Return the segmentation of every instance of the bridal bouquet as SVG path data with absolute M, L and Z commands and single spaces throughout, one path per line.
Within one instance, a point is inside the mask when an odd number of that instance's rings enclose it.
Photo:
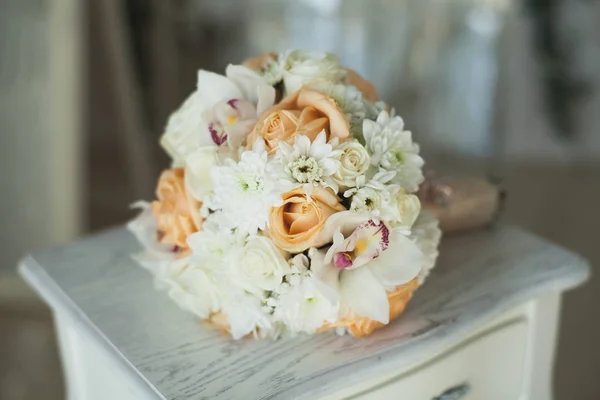
M 419 148 L 399 116 L 378 98 L 373 85 L 348 68 L 342 67 L 334 54 L 297 50 L 278 55 L 266 54 L 226 68 L 225 75 L 199 70 L 196 89 L 169 119 L 161 143 L 172 159 L 172 166 L 159 177 L 155 202 L 137 204 L 143 211 L 129 226 L 144 246 L 143 253 L 135 255 L 137 261 L 152 272 L 159 288 L 165 290 L 177 305 L 239 339 L 248 335 L 262 338 L 333 330 L 362 338 L 398 316 L 435 263 L 440 233 L 435 219 L 423 211 L 415 194 L 423 178 Z

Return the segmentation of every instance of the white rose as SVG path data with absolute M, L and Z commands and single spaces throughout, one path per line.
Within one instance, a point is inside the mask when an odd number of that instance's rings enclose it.
M 210 175 L 210 168 L 218 164 L 219 159 L 218 154 L 218 148 L 213 146 L 203 146 L 194 151 L 186 157 L 185 162 L 186 169 L 184 179 L 187 188 L 190 192 L 197 200 L 202 201 L 212 192 L 213 185 Z
M 263 236 L 255 236 L 248 239 L 245 246 L 243 255 L 240 261 L 240 266 L 247 284 L 250 285 L 250 290 L 254 287 L 267 291 L 272 291 L 281 285 L 284 276 L 289 273 L 290 269 L 287 259 L 288 254 L 284 253 L 273 244 L 271 240 Z
M 283 79 L 286 91 L 286 95 L 297 91 L 306 83 L 317 80 L 326 80 L 335 83 L 341 82 L 347 73 L 340 65 L 339 60 L 335 55 L 329 53 L 314 51 L 296 50 L 286 54 L 281 58 Z
M 168 120 L 165 131 L 160 140 L 161 145 L 172 158 L 174 166 L 183 166 L 185 157 L 200 145 L 202 138 L 208 139 L 208 135 L 203 135 L 202 131 L 207 129 L 204 120 L 203 112 L 197 112 L 201 109 L 202 99 L 198 92 L 193 92 L 184 102 L 179 109 L 172 113 Z
M 203 319 L 208 317 L 212 313 L 217 312 L 221 307 L 221 295 L 211 278 L 209 273 L 198 266 L 191 262 L 189 258 L 184 258 L 175 260 L 166 267 L 158 272 L 155 278 L 157 288 L 167 291 L 168 294 L 179 307 L 183 309 L 191 312 Z
M 395 217 L 391 222 L 392 227 L 404 229 L 409 231 L 419 216 L 421 209 L 421 204 L 419 198 L 415 195 L 409 194 L 402 190 L 400 190 L 391 203 L 394 205 Z
M 366 149 L 356 140 L 350 140 L 341 144 L 336 150 L 341 150 L 342 152 L 338 158 L 341 164 L 339 169 L 332 177 L 335 182 L 345 189 L 357 186 L 357 179 L 365 174 L 369 168 L 370 164 L 370 157 Z

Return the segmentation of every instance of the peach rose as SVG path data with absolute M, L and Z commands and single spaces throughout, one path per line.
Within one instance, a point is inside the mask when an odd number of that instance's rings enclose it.
M 184 168 L 176 168 L 169 170 L 165 170 L 161 175 L 159 179 L 156 191 L 157 200 L 152 203 L 152 209 L 157 222 L 159 242 L 167 244 L 172 244 L 177 251 L 184 251 L 188 250 L 187 237 L 191 234 L 198 231 L 202 228 L 202 220 L 199 213 L 202 203 L 194 199 L 186 188 L 184 178 Z
M 330 241 L 332 237 L 326 238 L 319 234 L 326 221 L 332 214 L 347 210 L 340 203 L 340 198 L 330 190 L 322 187 L 315 187 L 311 194 L 311 202 L 308 201 L 304 187 L 299 187 L 282 195 L 284 202 L 282 206 L 272 209 L 270 216 L 267 234 L 278 247 L 291 253 L 299 253 L 311 247 L 319 247 Z
M 349 68 L 345 68 L 347 73 L 346 78 L 350 84 L 356 86 L 366 100 L 373 102 L 376 102 L 378 99 L 378 95 L 374 86 L 371 82 L 363 78 L 355 71 Z
M 292 144 L 297 134 L 308 136 L 313 141 L 321 131 L 325 130 L 328 140 L 335 138 L 343 140 L 350 136 L 350 125 L 346 115 L 332 98 L 315 90 L 303 89 L 286 97 L 279 103 L 269 108 L 259 117 L 256 125 L 248 137 L 247 142 L 250 149 L 257 139 L 264 140 L 267 150 L 272 153 L 281 141 Z

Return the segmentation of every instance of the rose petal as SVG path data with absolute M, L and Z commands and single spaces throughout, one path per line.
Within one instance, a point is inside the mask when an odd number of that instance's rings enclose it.
M 333 99 L 317 91 L 305 89 L 299 92 L 297 100 L 297 105 L 300 107 L 307 107 L 311 106 L 327 116 L 329 120 L 330 130 L 330 137 L 333 138 L 346 139 L 350 134 L 350 128 L 348 118 Z

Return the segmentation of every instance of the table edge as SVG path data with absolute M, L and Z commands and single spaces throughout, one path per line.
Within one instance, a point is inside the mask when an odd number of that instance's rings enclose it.
M 51 306 L 53 313 L 58 312 L 68 317 L 71 322 L 83 330 L 88 336 L 92 340 L 96 343 L 108 353 L 116 356 L 114 359 L 118 365 L 138 387 L 149 399 L 153 398 L 163 400 L 167 400 L 131 363 L 86 316 L 79 308 L 54 281 L 39 264 L 32 255 L 28 255 L 19 262 L 17 270 L 19 275 L 30 285 L 47 304 Z

